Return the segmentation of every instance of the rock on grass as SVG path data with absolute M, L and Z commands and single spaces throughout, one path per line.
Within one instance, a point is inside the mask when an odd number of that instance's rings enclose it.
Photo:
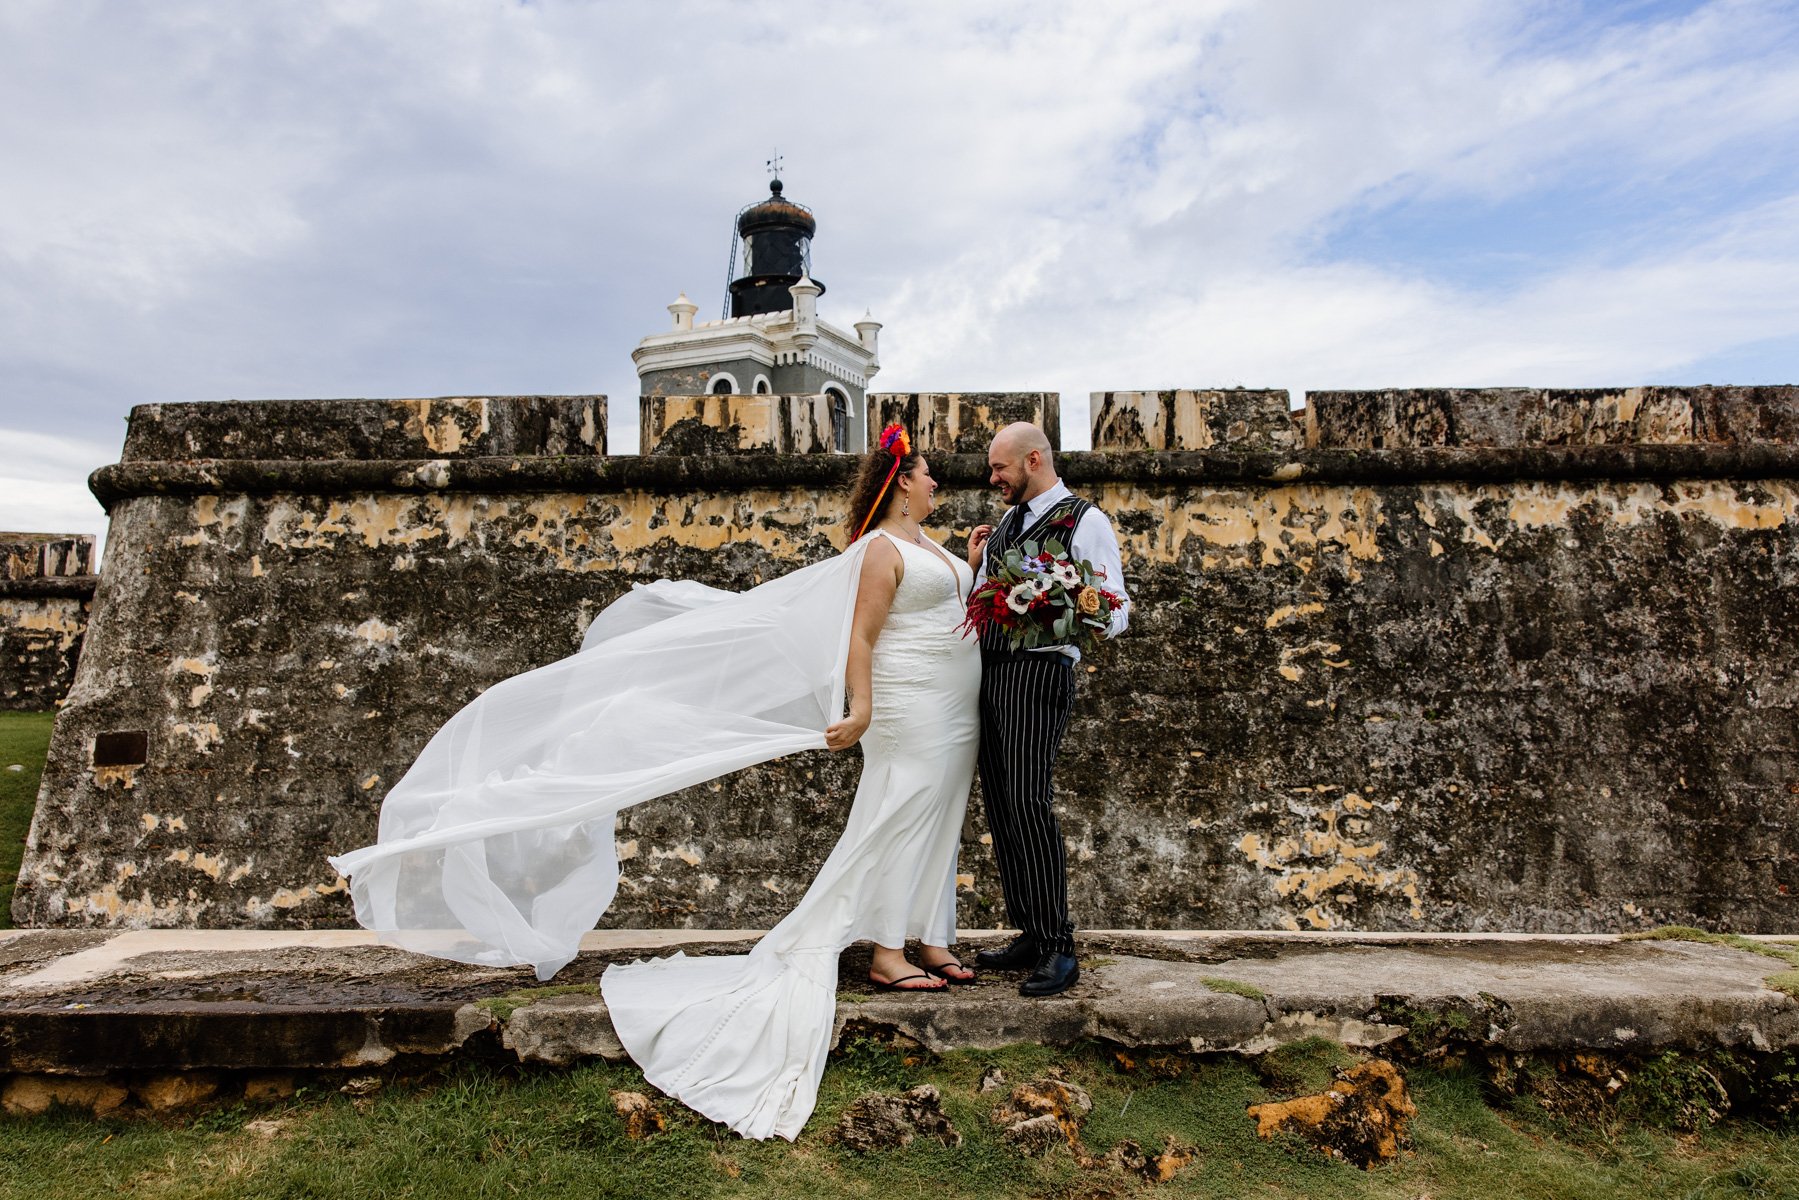
M 1059 1143 L 1065 1143 L 1080 1154 L 1080 1127 L 1092 1109 L 1091 1099 L 1084 1089 L 1062 1080 L 1041 1079 L 1017 1086 L 1007 1100 L 993 1111 L 993 1123 L 1002 1126 L 1002 1137 L 1026 1154 L 1037 1155 L 1045 1153 Z
M 939 1090 L 931 1085 L 921 1085 L 896 1095 L 869 1094 L 855 1101 L 841 1114 L 833 1136 L 846 1149 L 863 1153 L 906 1146 L 917 1136 L 935 1137 L 948 1146 L 960 1146 L 962 1139 L 942 1110 Z
M 1328 1154 L 1366 1168 L 1394 1159 L 1408 1121 L 1417 1112 L 1407 1093 L 1403 1076 L 1390 1062 L 1372 1060 L 1338 1072 L 1332 1086 L 1320 1094 L 1250 1106 L 1247 1114 L 1257 1121 L 1257 1134 L 1266 1139 L 1281 1131 L 1293 1133 Z

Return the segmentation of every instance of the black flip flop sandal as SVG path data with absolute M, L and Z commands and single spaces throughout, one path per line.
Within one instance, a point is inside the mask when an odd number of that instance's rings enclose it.
M 923 993 L 944 991 L 945 987 L 930 987 L 912 988 L 900 986 L 912 980 L 933 978 L 929 973 L 915 973 L 890 981 L 884 981 L 876 979 L 872 975 L 868 977 L 868 982 L 879 990 L 903 992 L 918 992 Z
M 950 962 L 924 967 L 924 971 L 928 974 L 941 979 L 951 986 L 967 986 L 978 982 L 973 969 L 957 961 Z M 970 973 L 968 978 L 959 978 L 948 974 L 947 970 L 952 967 L 959 968 Z

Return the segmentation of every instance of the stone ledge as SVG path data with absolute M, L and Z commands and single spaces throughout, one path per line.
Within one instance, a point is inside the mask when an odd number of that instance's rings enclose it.
M 876 1028 L 904 1035 L 937 1052 L 1027 1042 L 1062 1045 L 1096 1037 L 1123 1046 L 1255 1055 L 1312 1035 L 1366 1047 L 1451 1028 L 1457 1042 L 1519 1052 L 1587 1050 L 1636 1054 L 1667 1048 L 1772 1051 L 1799 1048 L 1799 1001 L 1763 985 L 1776 961 L 1715 944 L 1621 941 L 1613 936 L 1277 934 L 1258 932 L 1097 931 L 1082 936 L 1083 981 L 1065 995 L 1041 1002 L 1017 997 L 1014 976 L 987 972 L 979 984 L 928 996 L 870 995 L 858 985 L 867 951 L 846 952 L 836 1030 Z M 590 986 L 531 1000 L 537 982 L 526 969 L 467 966 L 382 947 L 361 931 L 275 933 L 177 930 L 83 937 L 43 930 L 0 935 L 0 1072 L 94 1076 L 120 1071 L 357 1069 L 401 1059 L 504 1050 L 527 1062 L 560 1063 L 621 1054 L 594 984 L 606 965 L 679 948 L 690 954 L 741 952 L 755 931 L 606 931 L 588 935 L 581 955 L 554 983 Z M 998 942 L 999 934 L 964 934 L 963 951 Z M 504 1021 L 478 1001 L 508 996 Z
M 0 598 L 91 598 L 98 584 L 98 575 L 70 575 L 62 576 L 17 579 L 0 579 Z
M 90 490 L 109 509 L 122 500 L 143 496 L 477 492 L 725 492 L 744 487 L 847 487 L 858 458 L 846 455 L 771 454 L 530 458 L 511 457 L 342 461 L 284 460 L 214 460 L 118 463 L 97 469 L 89 478 Z M 1748 479 L 1799 477 L 1799 446 L 1771 445 L 1649 445 L 1470 449 L 1326 450 L 1284 452 L 1158 451 L 1070 452 L 1057 456 L 1059 472 L 1071 484 L 1102 482 L 1165 484 L 1405 483 L 1439 481 Z M 980 455 L 932 455 L 932 474 L 945 485 L 980 486 L 987 482 L 988 467 Z

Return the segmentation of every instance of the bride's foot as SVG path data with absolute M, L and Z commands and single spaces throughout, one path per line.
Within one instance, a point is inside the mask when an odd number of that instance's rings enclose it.
M 925 971 L 947 983 L 973 983 L 976 977 L 974 971 L 960 962 L 946 947 L 921 946 L 920 961 Z
M 943 978 L 920 972 L 899 950 L 880 947 L 874 955 L 868 978 L 870 983 L 881 989 L 901 991 L 937 991 L 947 987 L 947 982 Z

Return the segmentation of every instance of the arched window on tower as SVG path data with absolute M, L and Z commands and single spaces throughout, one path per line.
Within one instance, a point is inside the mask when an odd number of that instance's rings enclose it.
M 828 399 L 832 431 L 833 449 L 840 453 L 847 452 L 849 437 L 849 406 L 847 394 L 833 386 L 827 386 L 824 393 Z
M 770 394 L 771 390 L 770 382 L 767 376 L 758 374 L 755 380 L 754 387 L 754 394 Z
M 727 376 L 719 375 L 713 382 L 710 389 L 712 395 L 726 395 L 733 394 L 734 388 L 733 382 Z

